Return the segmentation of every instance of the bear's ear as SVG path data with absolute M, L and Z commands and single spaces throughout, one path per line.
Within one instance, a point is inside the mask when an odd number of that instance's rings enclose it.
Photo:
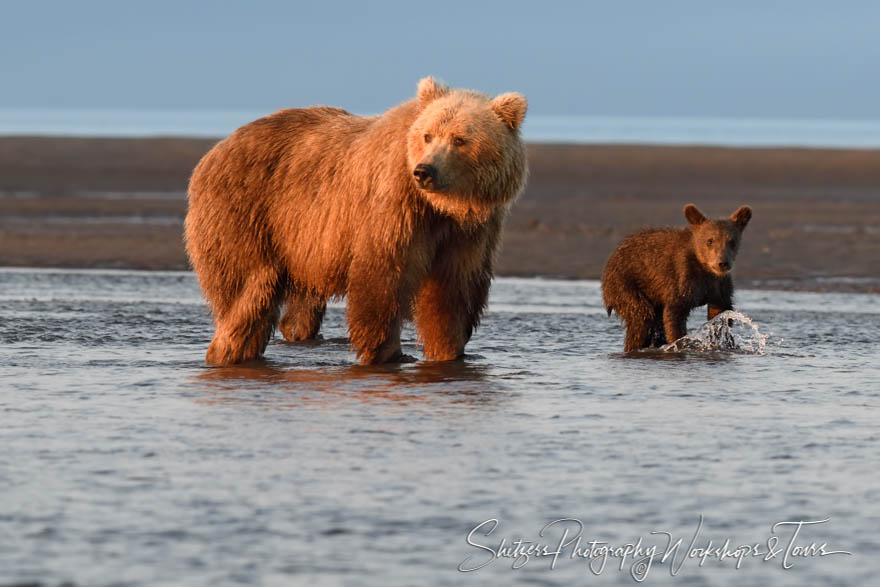
M 449 92 L 448 86 L 430 76 L 419 80 L 417 94 L 419 105 L 422 109 L 433 101 Z
M 684 214 L 689 224 L 693 225 L 697 225 L 701 224 L 706 221 L 706 217 L 700 212 L 694 204 L 689 204 L 684 207 Z
M 750 220 L 752 215 L 752 211 L 750 207 L 746 205 L 744 205 L 739 208 L 731 215 L 730 219 L 740 227 L 740 229 L 744 228 Z
M 527 99 L 521 94 L 512 92 L 499 95 L 491 101 L 490 106 L 493 112 L 507 125 L 514 130 L 518 129 L 522 123 L 527 110 Z

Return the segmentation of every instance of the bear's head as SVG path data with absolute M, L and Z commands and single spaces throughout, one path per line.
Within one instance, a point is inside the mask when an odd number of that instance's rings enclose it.
M 520 135 L 520 129 L 527 110 L 527 99 L 519 93 L 506 93 L 493 98 L 474 91 L 450 88 L 430 76 L 419 81 L 417 97 L 418 114 L 409 129 L 407 140 L 408 163 L 416 187 L 434 208 L 461 221 L 485 221 L 493 211 L 512 202 L 524 187 L 527 170 L 525 148 Z
M 695 254 L 698 260 L 705 269 L 718 276 L 722 276 L 732 269 L 740 245 L 742 233 L 752 216 L 752 212 L 749 206 L 741 206 L 727 219 L 709 220 L 693 204 L 689 204 L 684 207 L 684 214 L 690 226 Z

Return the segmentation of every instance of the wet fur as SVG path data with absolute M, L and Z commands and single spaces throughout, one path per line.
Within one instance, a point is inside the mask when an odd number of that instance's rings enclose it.
M 216 329 L 205 360 L 214 366 L 237 363 L 262 356 L 277 324 L 288 341 L 317 337 L 328 299 L 346 297 L 350 340 L 362 364 L 392 361 L 400 358 L 400 329 L 403 321 L 414 319 L 427 359 L 444 360 L 460 357 L 485 308 L 503 221 L 508 209 L 524 186 L 526 171 L 525 150 L 518 131 L 527 107 L 523 97 L 513 93 L 493 99 L 475 92 L 450 89 L 429 77 L 420 82 L 418 96 L 376 117 L 360 117 L 330 106 L 283 110 L 242 127 L 212 149 L 197 166 L 191 179 L 185 233 L 188 254 L 212 311 Z M 437 135 L 437 148 L 455 133 L 470 132 L 468 153 L 444 152 L 440 172 L 455 189 L 436 194 L 419 188 L 413 180 L 413 162 L 425 158 L 418 140 L 428 128 Z M 505 110 L 512 96 L 515 108 Z M 279 309 L 286 303 L 283 319 Z
M 624 321 L 626 329 L 624 350 L 629 351 L 673 342 L 686 334 L 686 322 L 691 309 L 708 304 L 708 320 L 724 310 L 733 309 L 733 282 L 730 274 L 741 240 L 742 232 L 751 217 L 751 209 L 746 206 L 741 207 L 728 219 L 708 220 L 692 204 L 684 207 L 689 226 L 682 228 L 647 229 L 626 238 L 611 255 L 603 272 L 602 289 L 604 305 L 610 317 L 612 310 Z M 727 271 L 720 269 L 719 263 L 729 263 Z

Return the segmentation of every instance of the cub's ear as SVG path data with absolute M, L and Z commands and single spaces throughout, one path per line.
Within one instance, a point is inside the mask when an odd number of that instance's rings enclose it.
M 513 130 L 519 129 L 524 119 L 527 109 L 527 99 L 521 93 L 509 92 L 498 96 L 491 101 L 490 106 L 495 115 Z
M 694 204 L 688 204 L 683 209 L 685 217 L 690 225 L 698 225 L 706 221 L 706 217 L 700 212 Z
M 730 219 L 742 229 L 747 225 L 750 220 L 752 215 L 752 211 L 750 207 L 746 205 L 739 207 L 731 216 Z
M 418 86 L 417 95 L 420 108 L 423 108 L 433 101 L 449 92 L 449 87 L 443 83 L 430 76 L 420 79 Z

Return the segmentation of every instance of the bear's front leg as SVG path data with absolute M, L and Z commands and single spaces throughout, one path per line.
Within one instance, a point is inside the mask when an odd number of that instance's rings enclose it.
M 347 315 L 351 345 L 356 350 L 359 361 L 363 365 L 396 362 L 402 358 L 400 335 L 402 324 L 399 283 L 393 272 L 385 273 L 377 272 L 372 279 L 359 279 L 356 274 L 354 280 L 350 282 L 347 295 Z
M 720 313 L 724 311 L 733 309 L 733 283 L 730 274 L 725 274 L 717 284 L 717 288 L 710 296 L 707 307 L 707 320 L 711 321 Z M 733 325 L 733 320 L 728 320 L 729 327 Z
M 425 357 L 429 360 L 440 361 L 453 360 L 463 355 L 465 346 L 479 322 L 487 303 L 492 274 L 490 258 L 466 258 L 479 253 L 465 250 L 463 256 L 450 256 L 436 261 L 433 269 L 420 285 L 414 300 L 414 316 L 420 340 L 423 344 Z
M 688 310 L 672 305 L 664 306 L 663 319 L 666 338 L 670 344 L 686 335 Z
M 424 355 L 428 360 L 439 361 L 453 360 L 463 355 L 465 346 L 479 319 L 470 308 L 475 300 L 468 299 L 469 295 L 480 295 L 458 284 L 450 284 L 432 275 L 427 278 L 417 293 L 414 304 L 414 315 L 420 340 L 424 346 Z M 481 301 L 475 303 L 481 306 Z
M 655 308 L 653 321 L 650 328 L 651 329 L 650 340 L 649 344 L 646 346 L 661 347 L 668 343 L 665 337 L 665 331 L 663 321 L 663 314 L 662 307 Z
M 710 303 L 707 308 L 707 321 L 711 321 L 719 314 L 721 313 L 726 310 L 720 307 L 715 306 Z

